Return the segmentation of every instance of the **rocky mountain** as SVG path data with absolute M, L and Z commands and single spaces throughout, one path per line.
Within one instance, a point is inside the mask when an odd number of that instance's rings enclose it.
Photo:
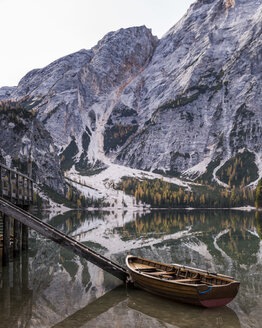
M 141 128 L 118 153 L 117 160 L 125 164 L 145 169 L 161 169 L 180 173 L 190 169 L 190 174 L 194 172 L 193 167 L 198 164 L 196 171 L 205 169 L 207 164 L 218 159 L 224 162 L 244 148 L 256 153 L 257 160 L 261 159 L 261 60 L 261 39 L 262 1 L 221 1 L 198 1 L 193 4 L 185 17 L 164 36 L 156 49 L 150 64 L 139 77 L 128 86 L 119 101 L 131 108 L 137 110 Z
M 0 97 L 17 99 L 27 96 L 34 98 L 36 116 L 50 134 L 59 152 L 63 169 L 68 170 L 74 165 L 77 170 L 84 173 L 96 166 L 101 168 L 113 162 L 144 170 L 159 171 L 195 178 L 208 173 L 211 178 L 222 184 L 228 184 L 227 176 L 223 181 L 221 170 L 243 152 L 246 166 L 250 162 L 258 169 L 252 176 L 254 182 L 262 172 L 261 158 L 262 154 L 262 110 L 261 106 L 262 42 L 262 0 L 197 0 L 190 8 L 184 17 L 159 40 L 144 26 L 125 29 L 109 33 L 90 50 L 83 50 L 62 58 L 41 69 L 32 70 L 22 79 L 16 88 L 0 89 Z M 249 177 L 245 184 L 252 182 Z

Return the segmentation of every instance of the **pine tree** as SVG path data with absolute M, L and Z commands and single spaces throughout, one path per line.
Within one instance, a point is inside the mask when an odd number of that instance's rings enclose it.
M 81 208 L 81 200 L 79 199 L 77 199 L 77 207 L 80 208 Z

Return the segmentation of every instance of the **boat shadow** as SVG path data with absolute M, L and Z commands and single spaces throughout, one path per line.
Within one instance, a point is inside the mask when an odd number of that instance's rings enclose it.
M 235 312 L 227 306 L 219 308 L 207 309 L 201 307 L 178 303 L 156 296 L 150 294 L 142 290 L 134 288 L 127 288 L 121 285 L 88 305 L 52 327 L 54 328 L 89 327 L 88 322 L 93 327 L 103 327 L 104 319 L 106 314 L 108 324 L 112 318 L 112 328 L 114 325 L 114 321 L 118 313 L 121 318 L 121 327 L 139 327 L 137 322 L 130 326 L 130 317 L 136 318 L 141 315 L 145 319 L 149 317 L 162 324 L 168 324 L 173 325 L 177 328 L 219 328 L 223 327 L 230 328 L 241 328 L 240 322 Z M 151 328 L 152 320 L 143 320 L 143 328 Z

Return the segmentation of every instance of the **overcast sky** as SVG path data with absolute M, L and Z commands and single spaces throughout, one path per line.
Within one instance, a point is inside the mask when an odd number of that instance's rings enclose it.
M 0 0 L 0 11 L 1 15 L 0 22 L 1 49 L 0 54 L 0 87 L 17 85 L 20 79 L 31 69 L 44 67 L 53 61 L 61 57 L 84 48 L 88 49 L 95 45 L 106 33 L 125 27 L 145 25 L 152 30 L 153 34 L 160 37 L 179 20 L 195 0 Z

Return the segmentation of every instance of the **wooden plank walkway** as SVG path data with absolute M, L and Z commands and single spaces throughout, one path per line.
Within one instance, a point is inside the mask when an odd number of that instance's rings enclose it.
M 118 278 L 123 281 L 127 283 L 129 275 L 126 269 L 118 264 L 108 259 L 92 250 L 86 246 L 61 232 L 48 224 L 43 222 L 39 219 L 26 211 L 15 205 L 9 201 L 1 197 L 0 198 L 0 211 L 38 232 L 47 238 L 48 238 L 68 249 L 72 251 L 76 254 L 82 257 Z

